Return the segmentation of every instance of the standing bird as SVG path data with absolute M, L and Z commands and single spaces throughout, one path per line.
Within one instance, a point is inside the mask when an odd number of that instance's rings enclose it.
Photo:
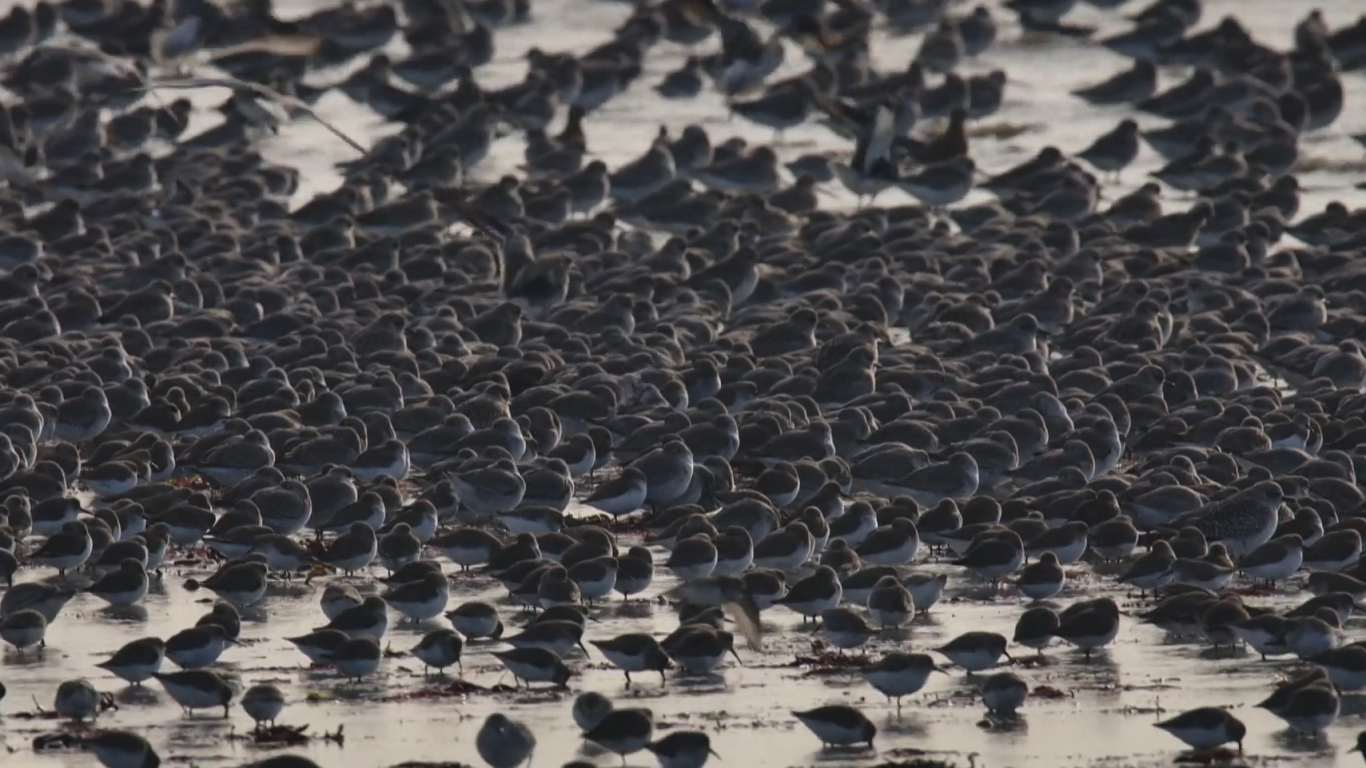
M 793 715 L 827 746 L 848 746 L 865 742 L 871 750 L 877 731 L 877 727 L 857 709 L 842 705 L 829 705 L 802 712 L 793 712 Z
M 126 731 L 103 731 L 80 740 L 80 745 L 92 753 L 105 768 L 159 768 L 161 761 L 159 756 L 147 740 L 136 734 Z
M 1123 169 L 1132 163 L 1137 156 L 1140 144 L 1139 125 L 1132 119 L 1124 119 L 1114 130 L 1099 137 L 1088 147 L 1076 155 L 1099 170 L 1113 174 L 1114 180 L 1118 182 Z
M 1238 719 L 1223 709 L 1212 707 L 1201 707 L 1183 713 L 1167 720 L 1156 723 L 1155 727 L 1165 731 L 1196 750 L 1205 750 L 1214 748 L 1230 742 L 1236 743 L 1242 752 L 1242 741 L 1247 732 L 1246 726 Z
M 624 765 L 626 761 L 626 756 L 641 751 L 649 745 L 653 732 L 653 715 L 651 709 L 641 708 L 615 709 L 605 714 L 596 727 L 584 734 L 585 738 L 612 752 L 621 756 Z
M 536 318 L 565 301 L 568 294 L 570 261 L 567 255 L 555 253 L 542 256 L 517 270 L 505 269 L 503 293 L 506 299 L 520 306 L 528 317 Z
M 494 713 L 487 718 L 476 737 L 476 749 L 482 759 L 493 768 L 514 768 L 524 762 L 528 761 L 536 745 L 536 738 L 525 725 L 511 720 L 500 713 Z

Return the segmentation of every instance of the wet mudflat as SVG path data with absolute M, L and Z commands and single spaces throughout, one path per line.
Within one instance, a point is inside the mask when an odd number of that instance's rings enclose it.
M 744 667 L 730 660 L 713 676 L 670 674 L 664 687 L 654 674 L 635 674 L 633 687 L 591 647 L 588 659 L 577 650 L 567 659 L 578 674 L 565 690 L 451 692 L 464 682 L 487 689 L 514 684 L 489 652 L 506 646 L 479 640 L 465 647 L 464 675 L 424 676 L 421 663 L 404 653 L 444 618 L 420 624 L 394 622 L 383 640 L 387 657 L 379 675 L 353 684 L 326 668 L 312 669 L 286 638 L 325 624 L 318 605 L 322 584 L 273 586 L 264 604 L 243 613 L 243 646 L 230 648 L 216 668 L 247 686 L 263 682 L 276 683 L 290 700 L 280 724 L 306 725 L 313 742 L 291 748 L 327 765 L 390 765 L 406 761 L 478 763 L 470 745 L 485 716 L 498 710 L 529 724 L 538 736 L 537 760 L 552 764 L 586 756 L 606 766 L 617 758 L 585 745 L 569 714 L 574 694 L 592 689 L 619 702 L 654 709 L 657 725 L 708 730 L 725 762 L 782 766 L 840 764 L 871 765 L 926 757 L 966 767 L 970 755 L 986 766 L 1168 765 L 1180 746 L 1151 726 L 1161 716 L 1200 706 L 1234 706 L 1251 730 L 1245 747 L 1251 762 L 1341 765 L 1366 712 L 1362 697 L 1345 696 L 1343 718 L 1318 741 L 1296 737 L 1270 714 L 1249 707 L 1267 695 L 1274 675 L 1291 675 L 1305 665 L 1286 660 L 1263 661 L 1244 651 L 1216 655 L 1198 643 L 1168 643 L 1161 631 L 1126 617 L 1115 645 L 1088 661 L 1076 650 L 1054 646 L 1038 659 L 1028 648 L 1013 648 L 1017 670 L 1035 689 L 1017 721 L 989 717 L 973 694 L 975 681 L 958 669 L 934 678 L 922 693 L 907 698 L 900 714 L 857 675 L 857 662 L 843 661 L 792 612 L 778 606 L 764 613 L 765 650 L 739 649 Z M 252 741 L 252 721 L 234 704 L 229 720 L 210 709 L 188 717 L 153 683 L 136 689 L 92 667 L 125 642 L 149 635 L 165 637 L 193 623 L 211 604 L 206 594 L 183 586 L 195 573 L 172 568 L 145 601 L 145 618 L 123 618 L 85 594 L 69 603 L 42 654 L 5 652 L 4 664 L 7 763 L 18 766 L 88 765 L 89 756 L 78 753 L 33 754 L 30 739 L 60 727 L 55 721 L 15 718 L 38 703 L 50 710 L 52 693 L 61 681 L 85 674 L 102 691 L 113 692 L 119 708 L 100 717 L 99 726 L 135 729 L 194 765 L 234 765 L 272 753 Z M 966 631 L 983 629 L 1009 635 L 1026 604 L 1004 591 L 992 598 L 989 587 L 930 560 L 925 572 L 953 571 L 943 601 L 905 630 L 866 645 L 870 660 L 892 649 L 927 651 Z M 586 640 L 636 631 L 665 635 L 678 625 L 675 612 L 658 598 L 678 583 L 662 569 L 644 599 L 621 602 L 618 595 L 593 611 Z M 825 750 L 787 712 L 841 702 L 862 708 L 879 728 L 878 752 Z M 531 616 L 506 603 L 506 590 L 488 577 L 453 575 L 451 606 L 472 598 L 492 601 L 515 623 Z M 1070 585 L 1055 602 L 1120 592 L 1080 567 L 1069 570 Z M 1281 609 L 1299 602 L 1303 595 L 1260 594 L 1247 602 Z M 1143 610 L 1136 595 L 1120 602 L 1126 609 Z M 322 737 L 341 729 L 345 742 L 339 745 Z

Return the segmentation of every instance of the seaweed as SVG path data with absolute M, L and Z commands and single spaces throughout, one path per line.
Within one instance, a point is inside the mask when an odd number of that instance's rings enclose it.
M 461 679 L 457 679 L 441 686 L 424 688 L 396 693 L 379 699 L 382 702 L 393 702 L 431 700 L 468 697 L 474 695 L 486 695 L 518 692 L 518 689 L 499 683 L 492 686 L 484 686 Z
M 229 738 L 248 741 L 258 746 L 269 747 L 297 746 L 320 740 L 345 746 L 344 725 L 339 725 L 335 732 L 325 732 L 316 736 L 307 733 L 310 725 L 304 724 L 299 726 L 279 725 L 272 725 L 268 727 L 260 727 L 244 733 L 233 733 Z

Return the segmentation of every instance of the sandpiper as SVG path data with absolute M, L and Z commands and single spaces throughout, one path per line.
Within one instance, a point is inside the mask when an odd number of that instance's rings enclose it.
M 576 697 L 571 712 L 574 721 L 582 731 L 587 732 L 593 730 L 609 712 L 615 709 L 612 701 L 602 694 L 588 690 Z
M 148 579 L 143 563 L 135 559 L 129 558 L 122 561 L 118 570 L 112 571 L 86 589 L 90 593 L 103 599 L 111 605 L 130 605 L 142 599 L 146 595 L 148 587 Z
M 263 562 L 244 562 L 224 567 L 202 582 L 202 586 L 218 595 L 223 600 L 236 606 L 246 606 L 258 602 L 264 597 L 267 585 L 267 565 Z
M 1338 717 L 1340 710 L 1340 698 L 1332 686 L 1325 684 L 1313 684 L 1294 691 L 1282 707 L 1273 712 L 1288 723 L 1291 728 L 1303 735 L 1314 735 L 1329 727 Z
M 470 527 L 460 527 L 445 533 L 435 535 L 429 543 L 464 571 L 473 566 L 487 563 L 502 546 L 502 542 L 491 533 L 480 528 Z
M 1251 551 L 1239 561 L 1239 567 L 1249 576 L 1272 583 L 1288 578 L 1298 570 L 1304 558 L 1303 540 L 1296 534 L 1290 534 L 1271 540 Z
M 84 522 L 72 521 L 63 524 L 60 531 L 52 535 L 34 552 L 29 557 L 30 561 L 49 567 L 56 568 L 61 575 L 67 570 L 81 566 L 91 556 L 93 544 L 90 533 Z
M 536 597 L 532 607 L 548 608 L 561 604 L 575 604 L 579 602 L 581 596 L 577 584 L 569 578 L 567 570 L 563 566 L 552 565 L 542 573 L 536 584 Z
M 157 673 L 153 675 L 164 687 L 168 695 L 188 713 L 192 713 L 196 709 L 223 707 L 224 719 L 228 717 L 233 691 L 227 682 L 216 672 L 202 668 L 169 673 Z
M 734 646 L 734 636 L 729 632 L 722 630 L 715 630 L 705 625 L 689 625 L 679 629 L 684 630 L 672 643 L 667 639 L 661 645 L 673 660 L 687 673 L 704 675 L 712 673 L 720 663 L 726 653 L 730 653 L 738 663 L 742 663 Z
M 914 522 L 908 518 L 896 518 L 890 525 L 873 530 L 857 547 L 856 551 L 861 561 L 872 564 L 897 566 L 909 564 L 918 552 L 920 537 Z
M 1173 569 L 1177 559 L 1170 543 L 1159 539 L 1148 553 L 1134 562 L 1120 578 L 1120 583 L 1132 584 L 1145 592 L 1157 589 L 1171 582 L 1173 575 Z
M 525 725 L 511 720 L 502 714 L 496 713 L 489 716 L 481 727 L 476 737 L 476 749 L 482 759 L 493 768 L 514 768 L 529 760 L 536 744 L 536 738 Z
M 810 531 L 804 523 L 796 521 L 760 540 L 754 546 L 753 564 L 757 568 L 773 568 L 785 571 L 793 569 L 810 559 L 814 546 L 814 541 Z
M 1310 570 L 1335 572 L 1342 571 L 1353 566 L 1360 560 L 1362 549 L 1362 537 L 1358 531 L 1350 529 L 1327 532 L 1309 547 L 1302 549 L 1302 561 L 1304 566 Z
M 1246 725 L 1225 710 L 1214 707 L 1203 707 L 1187 711 L 1167 720 L 1156 723 L 1156 727 L 1167 732 L 1195 750 L 1208 750 L 1230 742 L 1237 743 L 1241 752 L 1242 742 L 1247 732 Z
M 840 747 L 866 743 L 871 750 L 877 731 L 877 727 L 858 710 L 844 705 L 828 705 L 801 712 L 793 712 L 794 716 L 815 735 L 827 747 L 833 746 Z
M 954 664 L 964 669 L 970 674 L 993 667 L 1004 657 L 1009 660 L 1010 656 L 1006 649 L 1009 642 L 1005 637 L 997 633 L 981 631 L 970 631 L 956 637 L 948 643 L 934 650 L 947 658 Z
M 320 562 L 342 571 L 349 575 L 368 566 L 378 554 L 378 540 L 373 527 L 367 522 L 359 521 L 351 524 L 349 530 L 335 538 L 329 547 L 319 558 Z
M 451 621 L 453 627 L 466 638 L 471 640 L 484 638 L 497 639 L 503 634 L 503 625 L 495 608 L 490 604 L 479 601 L 471 601 L 462 604 L 453 610 L 446 613 L 446 617 Z
M 1028 696 L 1029 688 L 1027 682 L 1013 672 L 1003 671 L 988 676 L 979 686 L 978 691 L 989 713 L 1007 716 L 1013 716 Z
M 436 629 L 426 634 L 418 644 L 411 651 L 412 655 L 424 663 L 424 673 L 434 667 L 440 672 L 452 664 L 460 664 L 463 642 L 460 637 L 453 629 Z
M 108 659 L 95 665 L 136 686 L 139 685 L 160 671 L 165 655 L 165 644 L 160 638 L 150 637 L 131 641 L 123 646 Z
M 822 629 L 829 642 L 840 651 L 860 647 L 876 634 L 877 630 L 868 624 L 861 614 L 847 608 L 836 607 L 825 609 L 820 615 Z
M 580 598 L 590 605 L 611 593 L 615 587 L 619 565 L 618 559 L 610 555 L 603 555 L 574 563 L 568 570 L 568 577 L 578 586 Z
M 19 651 L 37 645 L 41 647 L 44 643 L 44 638 L 47 628 L 47 619 L 40 613 L 31 609 L 24 609 L 13 613 L 0 620 L 0 639 L 13 646 Z
M 199 669 L 215 663 L 225 650 L 229 642 L 225 629 L 215 623 L 190 628 L 179 632 L 167 639 L 164 646 L 165 657 L 183 669 Z
M 594 728 L 584 734 L 585 738 L 622 757 L 624 765 L 626 756 L 645 749 L 651 739 L 653 732 L 653 714 L 651 710 L 643 708 L 614 709 L 605 714 Z
M 641 469 L 633 466 L 624 468 L 619 476 L 603 483 L 594 489 L 593 493 L 583 500 L 584 504 L 616 517 L 627 515 L 639 510 L 645 503 L 648 489 L 646 475 Z
M 216 601 L 210 611 L 196 620 L 195 626 L 199 627 L 209 625 L 215 625 L 223 628 L 228 641 L 237 641 L 241 633 L 241 615 L 234 606 L 223 601 Z
M 891 652 L 876 662 L 865 667 L 862 672 L 866 680 L 877 690 L 890 700 L 895 699 L 899 711 L 902 698 L 918 692 L 923 689 L 932 673 L 940 670 L 930 656 L 926 654 Z
M 1067 608 L 1060 616 L 1060 626 L 1053 632 L 1056 636 L 1071 643 L 1084 652 L 1088 659 L 1092 651 L 1112 643 L 1118 634 L 1120 614 L 1118 606 L 1112 598 L 1100 598 L 1095 600 L 1078 602 Z
M 1310 658 L 1324 651 L 1337 647 L 1342 644 L 1342 630 L 1335 616 L 1330 611 L 1327 615 L 1331 622 L 1320 616 L 1316 615 L 1296 617 L 1290 620 L 1284 636 L 1285 645 L 1300 658 Z
M 1019 534 L 1011 530 L 1003 530 L 979 541 L 966 551 L 963 556 L 952 563 L 968 568 L 980 577 L 995 583 L 1004 577 L 1017 571 L 1023 562 L 1025 553 Z
M 526 626 L 523 631 L 502 640 L 516 648 L 541 648 L 552 652 L 559 657 L 563 657 L 573 648 L 577 646 L 587 655 L 587 651 L 582 642 L 584 627 L 576 621 L 542 620 Z
M 363 598 L 354 586 L 334 582 L 327 585 L 324 590 L 320 599 L 320 606 L 323 613 L 329 621 L 334 620 L 339 614 L 348 609 L 359 605 L 363 602 Z
M 776 601 L 803 616 L 803 624 L 807 619 L 820 616 L 824 610 L 838 606 L 843 596 L 843 588 L 838 576 L 830 566 L 818 566 L 813 574 L 793 584 L 786 595 Z
M 720 757 L 711 747 L 710 738 L 707 734 L 700 731 L 674 730 L 663 738 L 649 743 L 645 747 L 652 752 L 659 761 L 662 768 L 702 768 L 710 756 Z
M 717 548 L 710 538 L 703 533 L 678 542 L 664 565 L 671 570 L 683 581 L 706 577 L 714 570 L 718 557 Z
M 917 612 L 922 614 L 927 613 L 941 598 L 948 579 L 948 574 L 938 574 L 914 573 L 905 577 L 902 582 L 910 593 Z
M 53 709 L 62 716 L 77 721 L 93 719 L 99 714 L 101 698 L 99 693 L 89 681 L 82 678 L 77 680 L 69 680 L 60 684 L 56 690 Z
M 328 655 L 348 639 L 348 635 L 340 630 L 332 629 L 321 629 L 305 635 L 286 639 L 297 647 L 314 664 L 325 664 Z
M 324 655 L 324 661 L 331 666 L 341 675 L 353 681 L 358 681 L 362 678 L 378 671 L 382 663 L 383 653 L 378 641 L 374 636 L 363 635 L 346 640 Z
M 1060 618 L 1054 609 L 1045 605 L 1030 608 L 1022 613 L 1016 624 L 1012 642 L 1036 649 L 1041 654 L 1046 646 L 1051 642 L 1060 623 Z
M 1328 680 L 1339 689 L 1345 691 L 1356 691 L 1366 687 L 1366 648 L 1358 645 L 1350 645 L 1328 650 L 1313 657 L 1312 661 L 1327 673 Z
M 881 576 L 868 595 L 867 604 L 869 618 L 882 629 L 903 626 L 912 619 L 916 611 L 912 595 L 895 575 Z
M 384 599 L 376 596 L 364 598 L 361 605 L 344 610 L 325 626 L 319 629 L 334 629 L 342 631 L 352 638 L 369 637 L 381 639 L 388 629 L 388 619 L 387 606 Z
M 627 686 L 631 685 L 630 672 L 659 672 L 662 685 L 665 681 L 665 673 L 672 665 L 668 657 L 658 643 L 651 635 L 637 633 L 621 635 L 606 641 L 589 641 L 602 652 L 606 659 L 625 673 Z
M 654 567 L 653 557 L 647 548 L 638 545 L 632 547 L 626 554 L 618 558 L 618 571 L 614 589 L 622 594 L 624 598 L 629 600 L 630 596 L 644 592 L 652 584 Z
M 1052 551 L 1045 551 L 1039 561 L 1024 568 L 1015 582 L 1016 588 L 1027 597 L 1035 601 L 1042 601 L 1055 596 L 1061 592 L 1066 582 L 1066 575 L 1059 562 L 1058 555 Z
M 284 695 L 276 686 L 269 684 L 258 684 L 250 687 L 243 693 L 240 703 L 243 709 L 254 722 L 258 730 L 263 723 L 269 722 L 273 727 L 276 719 L 284 708 L 286 701 Z
M 147 740 L 131 731 L 101 731 L 80 739 L 81 746 L 94 754 L 97 760 L 106 768 L 159 768 L 162 760 Z
M 433 618 L 445 612 L 449 599 L 449 582 L 446 576 L 439 570 L 427 572 L 420 580 L 401 584 L 385 592 L 382 596 L 382 600 L 410 620 L 418 622 Z
M 532 682 L 550 682 L 561 688 L 566 685 L 571 673 L 555 653 L 540 647 L 514 648 L 513 650 L 492 653 L 513 675 L 515 681 L 522 682 L 529 687 Z
M 636 460 L 632 465 L 645 474 L 647 489 L 645 502 L 656 506 L 674 501 L 685 493 L 692 478 L 693 464 L 693 456 L 691 451 L 681 439 L 670 439 L 660 448 Z

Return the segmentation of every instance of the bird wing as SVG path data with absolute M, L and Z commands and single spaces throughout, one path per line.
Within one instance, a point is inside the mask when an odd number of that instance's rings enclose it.
M 878 160 L 890 160 L 892 142 L 894 137 L 895 115 L 891 108 L 885 103 L 880 103 L 876 109 L 874 121 L 869 131 L 869 140 L 866 159 L 866 163 L 872 163 Z
M 749 595 L 745 595 L 740 601 L 723 603 L 722 609 L 745 637 L 751 650 L 759 651 L 763 650 L 763 634 L 759 619 L 759 611 L 757 606 Z

